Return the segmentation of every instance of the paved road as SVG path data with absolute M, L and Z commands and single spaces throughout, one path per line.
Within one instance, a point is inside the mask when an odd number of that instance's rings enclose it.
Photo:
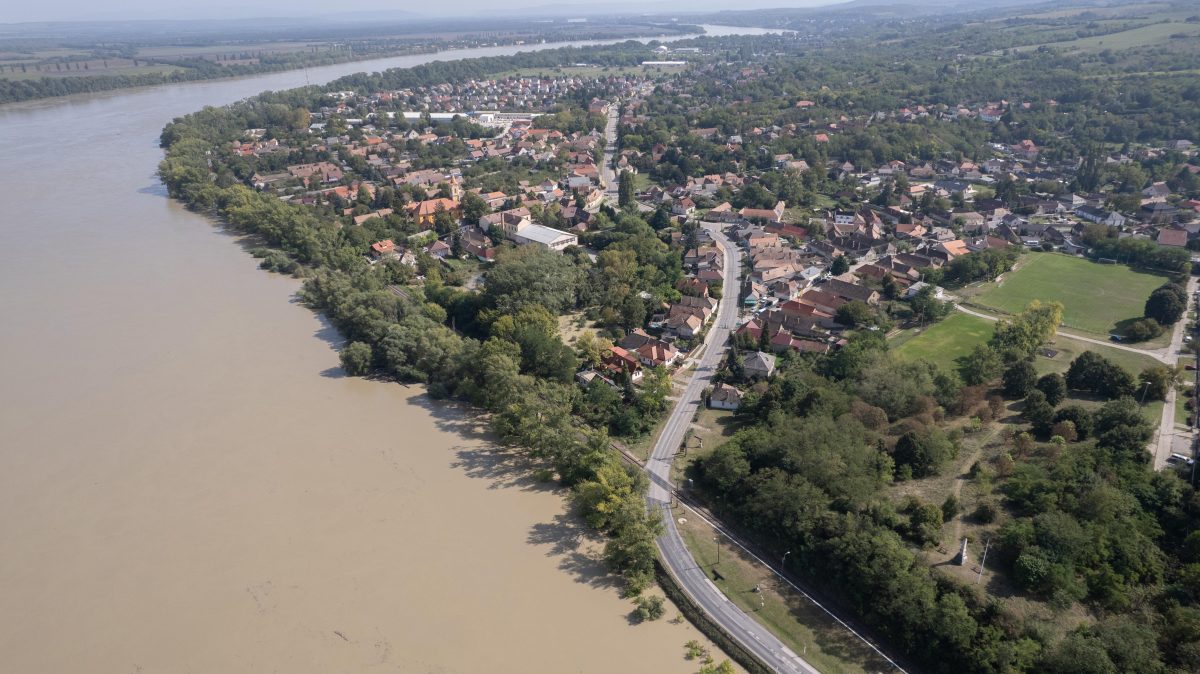
M 1178 352 L 1177 348 L 1168 347 L 1163 349 L 1153 350 L 1140 349 L 1108 340 L 1097 339 L 1058 329 L 1057 334 L 1064 337 L 1098 345 L 1128 351 L 1153 358 L 1165 364 L 1174 365 L 1175 359 L 1173 355 Z M 997 316 L 977 311 L 966 307 L 960 304 L 955 304 L 956 309 L 964 313 L 991 321 L 1000 320 Z M 1182 321 L 1177 326 L 1177 330 L 1181 329 Z
M 1175 428 L 1175 405 L 1177 390 L 1174 386 L 1169 389 L 1162 413 L 1159 429 L 1153 446 L 1153 468 L 1158 471 L 1168 466 L 1166 462 L 1172 452 L 1172 448 L 1175 438 L 1181 434 L 1191 436 L 1191 429 L 1185 432 L 1177 432 Z M 1186 317 L 1175 324 L 1170 343 L 1166 350 L 1169 365 L 1174 366 L 1183 347 L 1187 321 Z M 1189 276 L 1186 286 L 1189 306 L 1193 302 L 1194 294 L 1198 286 L 1198 279 L 1194 276 Z
M 648 497 L 649 507 L 662 512 L 665 532 L 657 541 L 665 565 L 684 590 L 723 630 L 776 672 L 814 674 L 819 672 L 790 650 L 772 634 L 726 598 L 709 579 L 706 570 L 699 567 L 679 535 L 670 505 L 670 472 L 675 453 L 682 443 L 687 428 L 702 403 L 702 395 L 721 361 L 731 331 L 736 325 L 741 263 L 741 251 L 712 225 L 705 225 L 725 252 L 725 271 L 723 293 L 714 323 L 707 336 L 683 394 L 672 411 L 646 465 L 651 481 Z
M 601 187 L 605 189 L 607 195 L 615 199 L 618 193 L 619 180 L 613 168 L 613 163 L 617 142 L 617 126 L 619 118 L 620 101 L 613 101 L 608 113 L 608 121 L 604 133 L 606 141 L 606 145 L 601 164 Z

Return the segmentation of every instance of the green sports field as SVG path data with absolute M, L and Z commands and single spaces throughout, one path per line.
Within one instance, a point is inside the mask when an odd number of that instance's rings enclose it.
M 954 370 L 956 366 L 956 359 L 969 353 L 976 345 L 986 343 L 991 337 L 993 330 L 993 324 L 987 320 L 963 313 L 956 312 L 941 321 L 927 328 L 894 348 L 894 353 L 900 360 L 925 360 L 936 364 L 948 370 Z
M 1142 317 L 1145 302 L 1151 292 L 1167 280 L 1164 275 L 1132 270 L 1125 265 L 1096 263 L 1084 259 L 1051 253 L 1030 253 L 1023 257 L 1017 270 L 1003 275 L 1000 284 L 987 284 L 980 293 L 971 298 L 972 303 L 1010 313 L 1019 313 L 1034 299 L 1061 302 L 1065 306 L 1062 327 L 1103 336 L 1121 328 L 1121 323 Z

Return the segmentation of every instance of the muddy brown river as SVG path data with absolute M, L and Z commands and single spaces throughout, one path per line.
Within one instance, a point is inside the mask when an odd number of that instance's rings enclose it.
M 169 200 L 154 175 L 161 127 L 175 116 L 273 89 L 323 82 L 342 74 L 449 58 L 514 52 L 502 47 L 384 60 L 249 78 L 120 91 L 0 107 L 0 170 L 4 212 L 0 222 L 0 542 L 0 671 L 32 673 L 239 672 L 692 672 L 682 645 L 698 633 L 688 624 L 629 624 L 630 603 L 620 598 L 556 489 L 527 480 L 481 435 L 470 410 L 431 401 L 418 389 L 343 377 L 338 368 L 335 332 L 294 300 L 297 281 L 262 272 L 234 238 Z

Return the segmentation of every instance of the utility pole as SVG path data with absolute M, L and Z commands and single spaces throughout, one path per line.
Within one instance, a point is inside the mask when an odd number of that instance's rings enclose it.
M 990 537 L 985 543 L 985 549 L 981 559 L 980 568 L 976 583 L 978 584 L 981 580 L 984 567 L 986 560 L 987 553 L 990 546 Z

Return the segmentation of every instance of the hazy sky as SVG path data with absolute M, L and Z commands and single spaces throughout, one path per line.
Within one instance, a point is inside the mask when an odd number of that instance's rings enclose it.
M 345 2 L 331 2 L 327 0 L 247 0 L 243 2 L 192 0 L 58 0 L 51 2 L 32 2 L 28 0 L 0 0 L 0 23 L 36 21 L 71 21 L 149 19 L 217 19 L 221 18 L 329 16 L 344 12 L 353 14 L 388 10 L 433 18 L 439 16 L 488 16 L 504 9 L 553 7 L 559 10 L 574 7 L 593 13 L 602 6 L 619 13 L 697 11 L 714 11 L 722 9 L 747 9 L 759 7 L 800 7 L 830 4 L 845 0 L 739 0 L 736 4 L 725 0 L 648 0 L 641 2 L 618 0 L 614 3 L 600 4 L 592 0 L 516 0 L 506 3 L 489 0 L 459 0 L 449 3 L 428 3 L 409 0 L 349 0 Z

